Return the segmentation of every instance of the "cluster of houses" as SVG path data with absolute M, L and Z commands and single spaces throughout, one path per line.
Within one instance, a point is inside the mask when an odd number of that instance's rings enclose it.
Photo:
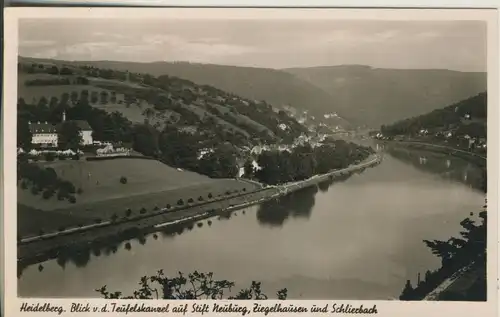
M 114 148 L 112 144 L 111 143 L 107 143 L 107 145 L 103 148 L 97 149 L 95 154 L 99 157 L 121 156 L 129 156 L 130 154 L 130 149 L 121 147 L 119 148 Z
M 18 154 L 26 153 L 30 155 L 35 156 L 43 155 L 49 153 L 55 154 L 55 155 L 59 156 L 63 155 L 64 156 L 68 156 L 68 157 L 76 155 L 77 154 L 82 156 L 83 152 L 79 150 L 75 152 L 75 151 L 70 150 L 70 149 L 62 151 L 62 150 L 55 151 L 49 150 L 37 150 L 33 149 L 28 152 L 26 152 L 21 148 L 18 149 Z

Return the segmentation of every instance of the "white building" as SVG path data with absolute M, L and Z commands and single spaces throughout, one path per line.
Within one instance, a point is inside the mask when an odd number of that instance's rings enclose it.
M 42 123 L 39 122 L 35 123 L 30 122 L 29 127 L 32 134 L 32 139 L 31 143 L 33 144 L 40 145 L 46 147 L 57 147 L 58 143 L 58 137 L 57 130 L 55 126 L 46 122 Z
M 32 135 L 32 144 L 40 145 L 44 147 L 57 147 L 59 139 L 58 131 L 60 131 L 61 126 L 66 120 L 66 115 L 63 111 L 63 118 L 62 123 L 56 125 L 46 122 L 42 123 L 38 122 L 37 123 L 31 122 L 29 124 Z M 81 129 L 80 134 L 82 138 L 81 145 L 93 145 L 92 130 L 87 121 L 81 120 L 73 120 L 67 122 L 73 122 Z

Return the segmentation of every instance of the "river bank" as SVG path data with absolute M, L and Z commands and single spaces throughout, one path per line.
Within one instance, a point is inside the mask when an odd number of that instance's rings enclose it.
M 411 148 L 420 149 L 424 149 L 429 151 L 433 151 L 447 154 L 459 157 L 470 161 L 481 167 L 486 168 L 486 163 L 487 159 L 486 156 L 480 155 L 476 153 L 455 148 L 447 146 L 427 143 L 416 141 L 384 141 L 383 144 L 386 145 L 398 145 Z
M 421 293 L 418 287 L 414 289 L 415 297 L 408 300 L 426 300 L 430 301 L 449 300 L 468 300 L 479 301 L 486 300 L 486 275 L 485 271 L 486 267 L 485 257 L 481 257 L 478 261 L 468 264 L 447 276 L 439 282 L 437 282 L 434 289 L 426 294 L 419 294 Z M 422 142 L 402 141 L 388 141 L 383 144 L 395 145 L 409 148 L 441 153 L 458 157 L 472 163 L 482 169 L 484 174 L 486 173 L 487 158 L 476 153 L 446 146 L 426 143 Z M 482 189 L 486 195 L 486 185 Z
M 304 188 L 315 185 L 329 179 L 356 171 L 361 170 L 379 163 L 381 159 L 380 155 L 376 154 L 371 156 L 364 161 L 356 165 L 352 165 L 344 169 L 332 171 L 322 175 L 317 175 L 306 180 L 278 186 L 269 186 L 256 191 L 206 202 L 193 204 L 173 211 L 164 209 L 159 210 L 155 213 L 116 222 L 106 222 L 36 237 L 31 237 L 18 242 L 18 262 L 22 265 L 32 264 L 57 257 L 66 252 L 76 252 L 83 248 L 88 248 L 95 244 L 102 244 L 117 237 L 124 236 L 137 235 L 141 232 L 160 230 L 172 226 L 198 221 L 219 214 L 233 211 L 283 196 Z

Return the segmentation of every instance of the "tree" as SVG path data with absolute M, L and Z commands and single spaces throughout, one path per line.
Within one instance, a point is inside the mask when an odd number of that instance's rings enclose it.
M 70 98 L 73 105 L 76 105 L 79 100 L 78 92 L 76 91 L 72 91 L 71 94 Z
M 56 75 L 59 74 L 59 69 L 55 66 L 50 67 L 47 71 L 47 73 Z
M 129 217 L 131 216 L 132 212 L 132 211 L 130 208 L 126 210 L 126 216 Z
M 90 102 L 93 104 L 97 103 L 99 98 L 98 96 L 99 96 L 97 91 L 92 91 L 90 97 Z
M 59 143 L 66 148 L 74 151 L 78 150 L 79 147 L 82 141 L 81 130 L 75 122 L 71 121 L 67 121 L 62 124 L 59 133 Z
M 72 75 L 73 73 L 73 71 L 67 67 L 62 67 L 60 73 L 62 75 Z
M 156 156 L 159 151 L 158 136 L 158 131 L 151 126 L 142 124 L 144 125 L 138 125 L 134 128 L 133 135 L 133 149 L 141 153 L 146 156 L 152 156 L 152 157 Z
M 106 285 L 95 290 L 106 299 L 196 299 L 219 300 L 224 298 L 226 292 L 231 290 L 235 283 L 227 280 L 214 280 L 213 273 L 200 273 L 196 271 L 185 276 L 183 273 L 179 272 L 178 276 L 170 278 L 163 273 L 163 270 L 159 270 L 154 276 L 144 276 L 140 279 L 139 286 L 141 287 L 130 295 L 124 297 L 120 291 L 109 292 Z M 227 297 L 231 300 L 265 300 L 269 297 L 263 293 L 261 287 L 261 283 L 253 281 L 249 288 L 240 290 L 235 296 Z M 285 300 L 287 297 L 287 289 L 285 288 L 278 291 L 276 295 L 279 300 Z
M 101 104 L 107 104 L 108 102 L 108 92 L 106 91 L 101 91 L 100 96 Z
M 43 96 L 39 99 L 38 103 L 38 107 L 40 108 L 44 108 L 47 107 L 48 102 L 46 97 L 44 96 Z
M 17 146 L 25 150 L 29 150 L 31 148 L 32 136 L 29 123 L 27 120 L 20 119 L 18 120 L 17 131 Z
M 412 294 L 414 290 L 411 284 L 410 280 L 407 280 L 407 281 L 401 295 L 400 296 L 400 300 L 404 300 L 409 299 Z
M 111 97 L 110 100 L 112 103 L 116 103 L 117 100 L 116 91 L 112 91 L 111 93 Z
M 252 178 L 254 175 L 254 170 L 253 161 L 249 160 L 245 162 L 244 169 L 245 177 L 250 178 Z

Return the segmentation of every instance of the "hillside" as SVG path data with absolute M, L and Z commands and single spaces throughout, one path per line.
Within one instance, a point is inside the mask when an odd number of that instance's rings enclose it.
M 290 141 L 308 130 L 287 113 L 276 109 L 268 103 L 244 98 L 207 85 L 202 86 L 187 80 L 166 75 L 155 77 L 149 74 L 120 71 L 86 65 L 82 66 L 66 62 L 36 62 L 21 58 L 19 65 L 18 96 L 22 105 L 29 105 L 44 109 L 57 108 L 64 104 L 72 108 L 84 97 L 95 108 L 100 109 L 110 114 L 117 112 L 133 123 L 148 123 L 161 131 L 166 127 L 198 134 L 215 134 L 226 140 L 238 145 L 249 145 L 257 140 L 266 141 L 275 141 L 285 139 Z M 52 121 L 60 115 L 48 119 L 39 115 L 32 121 Z
M 400 135 L 418 134 L 422 129 L 431 130 L 446 130 L 470 127 L 481 126 L 486 129 L 487 119 L 487 93 L 483 92 L 474 96 L 447 106 L 441 109 L 437 109 L 429 113 L 422 115 L 402 120 L 382 127 L 383 132 L 393 135 Z M 481 137 L 486 137 L 486 130 L 481 134 L 476 136 Z M 471 134 L 476 135 L 476 133 Z
M 384 138 L 391 138 L 395 137 L 410 138 L 435 144 L 439 144 L 476 150 L 479 154 L 486 155 L 487 123 L 487 93 L 483 92 L 474 96 L 426 114 L 398 121 L 389 125 L 385 125 L 381 127 L 381 132 Z
M 137 73 L 146 73 L 155 76 L 167 75 L 182 78 L 193 82 L 199 85 L 209 85 L 251 100 L 265 101 L 276 107 L 289 106 L 302 111 L 308 111 L 317 119 L 321 119 L 323 114 L 338 112 L 338 105 L 332 102 L 331 97 L 321 89 L 291 74 L 279 70 L 260 68 L 228 66 L 222 65 L 199 64 L 180 62 L 175 63 L 167 62 L 142 63 L 105 61 L 74 61 L 70 62 L 64 61 L 44 60 L 28 58 L 20 58 L 20 60 L 28 62 L 42 62 L 59 64 L 64 63 L 76 66 L 89 65 L 99 68 L 126 71 Z M 349 122 L 341 118 L 335 120 L 329 119 L 329 124 L 349 127 Z
M 356 119 L 372 127 L 376 127 L 403 119 L 427 113 L 431 111 L 467 98 L 486 90 L 486 73 L 470 73 L 445 70 L 432 70 L 380 69 L 356 65 L 346 65 L 344 66 L 332 66 L 305 68 L 293 68 L 283 70 L 319 87 L 332 97 L 331 101 L 344 116 Z

